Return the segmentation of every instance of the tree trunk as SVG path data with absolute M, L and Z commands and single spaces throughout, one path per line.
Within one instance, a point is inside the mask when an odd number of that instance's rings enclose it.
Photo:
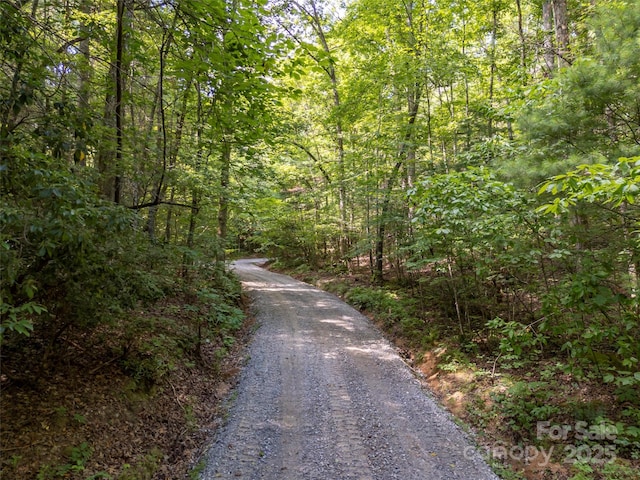
M 464 78 L 465 106 L 465 122 L 466 126 L 465 131 L 465 149 L 471 149 L 471 138 L 472 134 L 470 116 L 470 94 L 469 77 L 466 68 L 463 74 Z M 466 58 L 467 53 L 466 36 L 466 21 L 462 28 L 462 57 Z M 493 69 L 492 74 L 491 82 L 493 82 Z
M 407 104 L 409 116 L 409 127 L 410 131 L 405 134 L 405 141 L 401 148 L 399 155 L 403 155 L 402 151 L 404 151 L 406 166 L 408 187 L 413 187 L 415 182 L 416 170 L 416 147 L 414 139 L 413 128 L 419 107 L 421 95 L 420 89 L 423 87 L 419 84 L 414 84 L 410 90 L 407 97 Z
M 427 88 L 426 95 L 426 113 L 427 117 L 426 121 L 427 131 L 427 141 L 429 152 L 429 157 L 432 163 L 434 160 L 434 153 L 433 136 L 431 104 L 431 92 L 430 88 Z
M 415 148 L 413 144 L 414 138 L 414 127 L 419 109 L 421 93 L 420 86 L 415 85 L 413 95 L 409 95 L 408 106 L 409 118 L 402 144 L 398 153 L 398 160 L 394 166 L 384 190 L 384 194 L 378 221 L 378 228 L 375 249 L 375 265 L 374 280 L 381 285 L 384 281 L 384 249 L 386 229 L 391 202 L 391 196 L 399 175 L 402 166 L 406 164 L 408 157 Z
M 498 13 L 496 4 L 494 4 L 492 14 L 491 50 L 490 53 L 490 72 L 489 95 L 489 104 L 493 107 L 496 72 L 497 70 L 496 57 L 498 26 Z M 488 122 L 488 137 L 493 136 L 493 116 L 490 112 Z
M 553 8 L 551 0 L 545 0 L 542 5 L 542 18 L 544 34 L 543 45 L 543 55 L 545 66 L 545 75 L 551 77 L 555 68 L 555 58 L 553 36 L 554 32 L 553 15 Z
M 165 180 L 167 170 L 169 163 L 168 138 L 166 124 L 166 113 L 164 99 L 165 60 L 171 45 L 173 37 L 173 29 L 177 20 L 177 14 L 174 18 L 173 25 L 163 33 L 163 40 L 159 52 L 159 73 L 157 93 L 157 100 L 159 117 L 160 145 L 160 153 L 161 173 L 154 193 L 154 197 L 152 201 L 155 205 L 151 206 L 149 211 L 148 232 L 151 240 L 155 240 L 155 226 L 158 206 L 166 193 L 167 187 Z M 174 162 L 178 152 L 171 154 L 171 162 Z M 179 142 L 179 138 L 175 142 Z
M 526 72 L 527 64 L 526 58 L 527 52 L 527 45 L 524 30 L 523 14 L 522 9 L 521 0 L 516 0 L 517 13 L 518 21 L 518 33 L 520 41 L 520 60 L 521 76 L 523 85 L 526 85 L 527 71 Z
M 220 182 L 219 206 L 218 213 L 218 235 L 222 252 L 222 256 L 221 260 L 224 260 L 225 255 L 224 251 L 227 245 L 228 225 L 229 199 L 230 166 L 231 160 L 231 144 L 229 138 L 224 138 L 222 144 Z
M 202 111 L 202 91 L 199 84 L 196 81 L 197 103 L 197 107 L 196 111 L 197 117 L 196 123 L 197 127 L 196 131 L 197 145 L 197 149 L 195 167 L 197 173 L 202 165 L 202 159 L 204 155 L 202 141 L 203 132 Z M 190 217 L 189 218 L 189 226 L 187 236 L 187 248 L 194 249 L 196 222 L 199 209 L 199 194 L 198 187 L 194 185 L 192 189 Z M 183 277 L 188 278 L 188 267 L 191 267 L 192 262 L 186 251 L 183 256 Z
M 555 23 L 555 31 L 556 35 L 558 64 L 560 68 L 566 67 L 570 65 L 569 48 L 569 42 L 568 13 L 567 0 L 553 0 L 553 12 Z
M 451 114 L 451 120 L 454 125 L 456 122 L 456 112 L 454 98 L 455 98 L 454 85 L 453 80 L 449 85 L 450 110 Z M 457 133 L 455 130 L 452 135 L 452 154 L 455 159 L 458 153 Z
M 167 244 L 171 242 L 172 228 L 174 209 L 172 205 L 168 205 L 166 218 L 165 229 L 164 240 Z M 171 187 L 170 202 L 173 203 L 175 196 L 175 187 Z
M 117 7 L 116 48 L 115 75 L 115 129 L 116 139 L 115 162 L 115 171 L 113 193 L 113 201 L 118 204 L 121 202 L 122 184 L 121 174 L 123 153 L 123 118 L 122 113 L 123 91 L 124 78 L 123 73 L 124 35 L 124 22 L 125 0 L 117 0 Z
M 341 237 L 339 243 L 340 254 L 341 258 L 345 256 L 347 248 L 347 196 L 345 180 L 345 161 L 344 134 L 342 121 L 339 112 L 341 105 L 341 99 L 338 87 L 338 79 L 333 61 L 331 60 L 327 66 L 323 68 L 329 78 L 331 85 L 334 109 L 336 113 L 335 127 L 338 173 L 338 197 Z M 331 59 L 332 51 L 328 44 L 323 28 L 323 23 L 317 8 L 315 0 L 310 1 L 310 11 L 299 4 L 295 4 L 299 10 L 310 17 L 312 21 L 312 26 L 325 53 Z
M 386 231 L 387 218 L 389 211 L 391 196 L 394 187 L 404 160 L 400 159 L 395 165 L 384 190 L 383 202 L 379 214 L 377 235 L 375 249 L 375 266 L 374 279 L 376 283 L 380 284 L 384 283 L 384 250 Z
M 80 34 L 82 38 L 78 45 L 79 57 L 77 64 L 79 78 L 78 99 L 78 114 L 83 120 L 80 124 L 80 128 L 76 128 L 75 135 L 76 144 L 74 154 L 74 160 L 75 164 L 83 167 L 86 166 L 87 147 L 86 144 L 88 134 L 87 127 L 90 114 L 89 108 L 91 103 L 89 102 L 91 87 L 90 83 L 91 77 L 90 50 L 89 28 L 84 22 L 80 26 Z M 90 14 L 90 3 L 86 0 L 82 0 L 80 6 L 80 11 L 84 14 Z
M 110 201 L 114 201 L 114 193 L 113 189 L 115 181 L 114 177 L 115 149 L 115 140 L 114 136 L 115 128 L 115 89 L 116 67 L 112 63 L 106 81 L 107 85 L 105 98 L 103 118 L 102 120 L 103 134 L 100 140 L 100 146 L 96 160 L 96 165 L 100 176 L 99 187 L 102 197 Z

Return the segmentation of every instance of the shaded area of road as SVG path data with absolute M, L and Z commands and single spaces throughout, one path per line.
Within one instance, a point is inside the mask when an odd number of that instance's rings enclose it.
M 234 267 L 252 301 L 259 327 L 249 349 L 250 358 L 241 378 L 226 426 L 222 429 L 207 456 L 207 465 L 201 478 L 356 480 L 498 479 L 471 447 L 467 437 L 421 387 L 419 382 L 389 344 L 364 316 L 334 296 L 286 276 L 267 271 L 259 267 L 260 260 L 241 260 L 234 263 Z

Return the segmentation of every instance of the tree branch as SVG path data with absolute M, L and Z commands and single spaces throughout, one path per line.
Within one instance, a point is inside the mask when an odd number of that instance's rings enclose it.
M 83 41 L 88 40 L 88 37 L 84 36 L 80 37 L 77 37 L 73 39 L 67 40 L 62 46 L 58 48 L 57 53 L 61 53 L 65 52 L 68 48 L 74 45 Z
M 293 141 L 292 140 L 291 144 L 299 148 L 305 152 L 315 163 L 318 168 L 329 185 L 331 182 L 331 178 L 323 167 L 319 159 L 305 146 L 297 142 Z
M 168 201 L 161 201 L 160 200 L 156 201 L 150 202 L 138 205 L 128 206 L 129 209 L 134 210 L 139 210 L 159 205 L 167 205 L 188 208 L 194 210 L 197 212 L 199 211 L 199 207 L 195 207 L 195 208 L 191 205 L 174 202 Z

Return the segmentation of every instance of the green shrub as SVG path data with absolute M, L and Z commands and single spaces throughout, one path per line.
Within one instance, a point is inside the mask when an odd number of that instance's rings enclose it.
M 553 401 L 555 394 L 551 383 L 542 381 L 533 382 L 523 381 L 518 381 L 505 392 L 492 393 L 492 397 L 495 402 L 495 408 L 505 420 L 504 429 L 512 432 L 519 436 L 519 439 L 533 439 L 536 432 L 536 422 L 550 420 L 552 416 L 560 413 L 560 409 Z

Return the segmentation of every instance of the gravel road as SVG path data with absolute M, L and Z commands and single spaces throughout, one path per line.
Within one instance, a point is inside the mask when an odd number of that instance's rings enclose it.
M 202 479 L 230 478 L 280 480 L 423 480 L 452 479 L 481 480 L 498 478 L 475 452 L 466 436 L 424 390 L 411 371 L 368 319 L 334 296 L 286 276 L 267 271 L 258 266 L 261 260 L 235 261 L 233 267 L 251 298 L 259 327 L 249 348 L 249 360 L 242 374 L 226 425 L 221 429 L 208 453 Z

